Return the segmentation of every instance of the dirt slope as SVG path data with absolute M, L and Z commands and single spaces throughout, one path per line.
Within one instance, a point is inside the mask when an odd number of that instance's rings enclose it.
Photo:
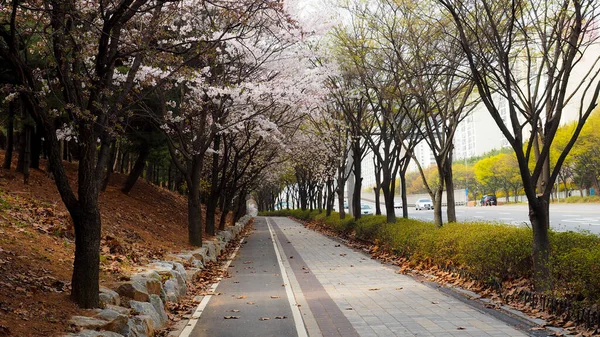
M 0 336 L 52 336 L 61 335 L 67 331 L 69 317 L 75 314 L 85 314 L 85 310 L 78 309 L 69 299 L 74 246 L 72 224 L 53 182 L 42 170 L 32 170 L 29 185 L 23 185 L 22 176 L 13 170 L 0 169 Z M 189 249 L 187 242 L 187 202 L 183 197 L 140 180 L 128 196 L 120 192 L 120 187 L 126 176 L 115 174 L 107 190 L 100 198 L 102 220 L 101 285 L 109 285 L 124 277 L 132 267 L 145 264 L 168 253 Z M 73 181 L 76 176 L 76 165 L 67 163 L 67 170 Z

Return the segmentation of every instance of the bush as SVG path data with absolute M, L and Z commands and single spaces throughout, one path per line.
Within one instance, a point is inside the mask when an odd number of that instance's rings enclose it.
M 358 239 L 366 241 L 375 241 L 376 239 L 381 242 L 381 234 L 386 224 L 386 216 L 378 215 L 368 216 L 362 217 L 356 221 L 355 230 L 355 234 Z
M 583 196 L 585 197 L 577 196 L 572 196 L 565 199 L 566 204 L 567 203 L 600 203 L 600 196 L 596 195 L 592 196 Z

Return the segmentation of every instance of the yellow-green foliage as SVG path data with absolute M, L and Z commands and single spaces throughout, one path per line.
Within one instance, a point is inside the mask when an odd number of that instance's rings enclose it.
M 383 228 L 386 224 L 386 216 L 378 215 L 372 216 L 365 216 L 356 221 L 355 229 L 355 233 L 357 238 L 365 241 L 375 241 L 376 239 L 381 240 L 381 233 Z
M 600 203 L 600 196 L 594 195 L 596 196 L 583 196 L 585 197 L 577 196 L 572 196 L 565 199 L 566 203 Z

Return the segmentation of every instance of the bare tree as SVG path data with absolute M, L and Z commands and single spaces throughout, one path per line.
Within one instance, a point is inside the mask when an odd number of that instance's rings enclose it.
M 548 290 L 552 285 L 548 264 L 550 247 L 548 235 L 549 221 L 549 198 L 564 161 L 580 133 L 583 126 L 597 103 L 600 87 L 598 62 L 600 57 L 586 53 L 598 40 L 597 28 L 600 3 L 596 1 L 564 0 L 549 1 L 541 0 L 516 1 L 498 0 L 487 1 L 457 0 L 439 0 L 453 21 L 458 32 L 457 38 L 463 49 L 480 96 L 490 114 L 515 152 L 517 159 L 525 193 L 529 203 L 529 215 L 533 231 L 533 253 L 535 286 L 539 290 Z M 576 115 L 576 126 L 567 144 L 559 154 L 554 167 L 550 168 L 550 149 L 560 125 L 565 119 L 565 106 L 570 103 L 578 108 Z
M 447 215 L 449 223 L 456 221 L 452 167 L 452 158 L 454 147 L 454 137 L 460 122 L 464 120 L 475 106 L 476 101 L 471 96 L 474 84 L 469 77 L 468 68 L 464 66 L 465 58 L 460 47 L 451 36 L 446 24 L 425 15 L 420 7 L 406 6 L 398 10 L 404 21 L 410 23 L 402 37 L 403 49 L 398 49 L 398 59 L 402 66 L 401 73 L 405 78 L 406 85 L 416 105 L 409 115 L 414 124 L 413 131 L 419 133 L 431 150 L 436 163 L 440 182 L 434 190 L 425 182 L 428 191 L 434 203 L 434 221 L 438 226 L 442 226 L 442 195 L 445 186 L 447 195 Z

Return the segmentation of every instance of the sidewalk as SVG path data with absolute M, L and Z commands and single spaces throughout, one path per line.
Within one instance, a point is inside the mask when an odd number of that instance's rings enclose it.
M 526 336 L 526 334 L 459 301 L 421 283 L 408 276 L 395 273 L 395 269 L 384 265 L 319 233 L 306 229 L 301 225 L 287 218 L 271 218 L 279 229 L 279 240 L 285 248 L 286 244 L 292 246 L 306 264 L 307 271 L 313 274 L 358 334 L 363 337 L 382 336 Z M 293 270 L 297 275 L 303 271 Z M 313 309 L 309 298 L 309 306 Z
M 359 252 L 287 218 L 278 217 L 268 218 L 259 217 L 255 221 L 255 229 L 242 246 L 229 269 L 230 277 L 223 279 L 205 308 L 190 336 L 278 336 L 344 337 L 417 336 L 532 336 L 528 326 L 521 326 L 520 330 L 500 320 L 486 312 L 491 310 L 469 305 L 467 300 L 452 297 L 409 276 L 396 273 L 394 267 L 384 265 Z M 517 324 L 521 322 L 506 320 Z

